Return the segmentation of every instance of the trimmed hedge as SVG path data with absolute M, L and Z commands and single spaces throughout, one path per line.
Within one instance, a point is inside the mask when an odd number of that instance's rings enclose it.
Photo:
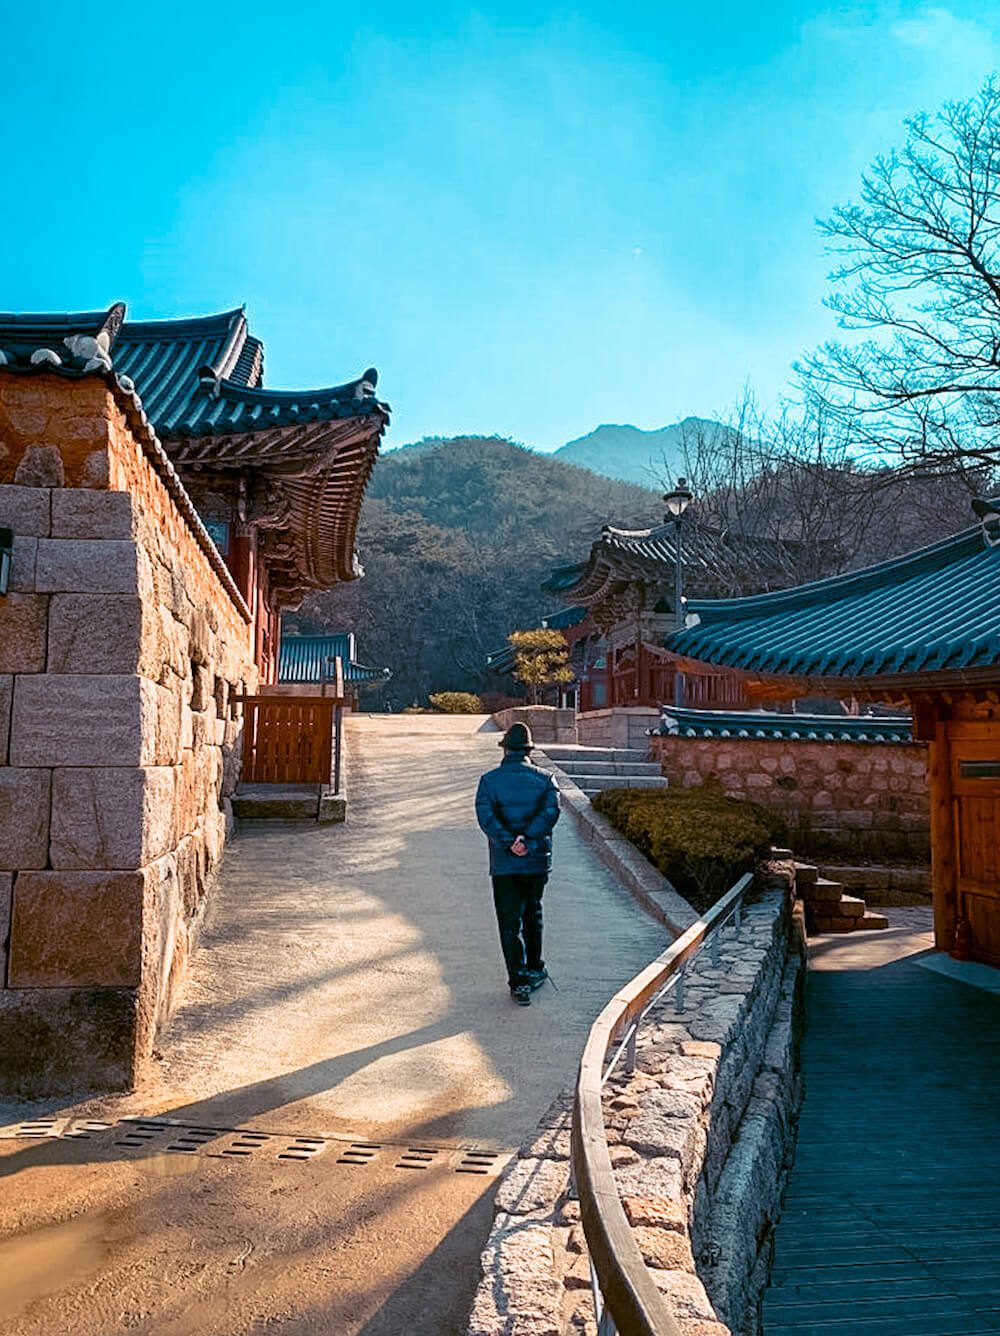
M 483 702 L 478 696 L 471 693 L 454 691 L 431 694 L 428 701 L 435 712 L 454 714 L 477 714 L 485 712 Z
M 727 797 L 717 783 L 710 782 L 697 786 L 662 790 L 612 789 L 596 794 L 592 800 L 595 810 L 606 816 L 614 827 L 635 845 L 700 913 L 710 907 L 744 873 L 752 870 L 771 844 L 785 842 L 785 827 L 779 815 L 757 804 Z

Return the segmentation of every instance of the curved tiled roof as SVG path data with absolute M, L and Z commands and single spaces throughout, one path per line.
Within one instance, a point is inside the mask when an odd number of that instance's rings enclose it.
M 100 373 L 128 393 L 138 392 L 145 417 L 182 473 L 251 471 L 267 479 L 280 497 L 281 527 L 295 552 L 272 571 L 287 603 L 296 601 L 308 587 L 324 587 L 355 577 L 359 569 L 353 552 L 360 504 L 388 418 L 389 408 L 374 396 L 378 373 L 372 368 L 346 384 L 304 391 L 277 391 L 263 388 L 263 344 L 249 333 L 243 308 L 205 317 L 162 321 L 126 322 L 124 305 L 116 304 L 109 311 L 34 315 L 0 314 L 0 367 L 19 373 L 53 372 L 69 376 Z
M 239 308 L 207 317 L 122 323 L 109 342 L 109 358 L 116 372 L 134 382 L 147 413 L 162 439 L 265 432 L 277 427 L 388 412 L 374 396 L 378 373 L 372 367 L 355 380 L 332 387 L 290 391 L 266 389 L 262 386 L 263 344 L 249 333 L 244 309 Z M 49 348 L 69 367 L 73 359 L 64 342 L 69 335 L 95 335 L 107 318 L 108 312 L 86 312 L 57 315 L 0 314 L 0 348 L 9 366 L 28 365 L 39 348 Z
M 581 606 L 559 608 L 555 613 L 542 617 L 541 626 L 546 629 L 552 629 L 565 630 L 577 625 L 585 619 L 587 614 L 585 608 Z
M 912 742 L 911 720 L 904 716 L 856 716 L 791 714 L 762 711 L 734 712 L 663 707 L 659 727 L 653 732 L 663 735 L 692 737 L 739 738 L 873 742 Z
M 586 605 L 600 602 L 617 585 L 635 581 L 665 586 L 673 581 L 676 558 L 676 523 L 672 521 L 648 529 L 630 530 L 604 525 L 585 562 L 555 568 L 541 587 L 548 592 L 560 594 L 569 601 Z M 738 587 L 744 576 L 748 551 L 753 553 L 762 585 L 779 582 L 786 568 L 776 545 L 714 528 L 698 521 L 697 517 L 689 516 L 684 519 L 682 558 L 685 591 L 706 594 L 721 587 Z
M 916 552 L 858 571 L 778 592 L 731 600 L 695 600 L 688 602 L 689 628 L 668 637 L 665 644 L 680 655 L 765 676 L 800 679 L 836 690 L 854 683 L 880 685 L 918 684 L 928 675 L 961 683 L 991 673 L 995 678 L 1000 661 L 1000 547 L 989 546 L 978 526 Z
M 332 679 L 328 660 L 339 656 L 342 661 L 345 681 L 360 684 L 388 680 L 392 675 L 390 669 L 369 667 L 354 662 L 355 647 L 354 636 L 350 632 L 324 636 L 290 636 L 282 639 L 279 656 L 278 679 L 279 683 L 302 684 L 317 684 Z

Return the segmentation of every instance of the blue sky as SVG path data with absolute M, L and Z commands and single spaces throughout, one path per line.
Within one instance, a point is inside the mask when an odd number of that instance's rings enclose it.
M 656 4 L 502 5 L 261 3 L 86 6 L 55 1 L 5 12 L 0 57 L 6 135 L 0 191 L 0 308 L 15 310 L 90 308 L 124 298 L 134 319 L 204 313 L 244 303 L 267 346 L 267 382 L 275 387 L 334 384 L 375 363 L 394 414 L 390 445 L 429 434 L 500 433 L 547 450 L 610 420 L 652 428 L 688 415 L 723 415 L 748 383 L 770 404 L 787 388 L 791 360 L 835 328 L 822 303 L 828 266 L 813 220 L 853 193 L 868 161 L 900 140 L 903 116 L 969 94 L 1000 61 L 1000 7 L 995 0 L 954 0 L 946 5 L 877 0 L 825 5 L 817 0 Z

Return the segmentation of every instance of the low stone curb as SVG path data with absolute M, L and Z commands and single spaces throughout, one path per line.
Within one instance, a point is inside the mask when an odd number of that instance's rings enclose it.
M 637 1071 L 611 1078 L 605 1092 L 605 1126 L 622 1202 L 650 1274 L 667 1299 L 684 1336 L 759 1336 L 759 1301 L 769 1273 L 773 1230 L 792 1152 L 799 1099 L 798 1051 L 803 1016 L 804 936 L 785 887 L 748 906 L 739 938 L 727 931 L 716 962 L 704 951 L 689 967 L 683 1012 L 677 1012 L 671 994 L 658 1004 L 639 1038 Z M 499 1184 L 493 1230 L 482 1255 L 483 1277 L 474 1302 L 467 1336 L 595 1336 L 586 1243 L 568 1183 L 572 1093 L 567 1091 L 554 1102 Z
M 641 906 L 676 936 L 697 921 L 698 914 L 661 873 L 593 807 L 590 799 L 569 776 L 541 751 L 535 751 L 533 759 L 555 774 L 558 783 L 562 808 L 572 815 L 585 841 Z

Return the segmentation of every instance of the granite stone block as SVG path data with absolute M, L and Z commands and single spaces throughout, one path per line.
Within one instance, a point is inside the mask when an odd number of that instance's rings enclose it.
M 47 632 L 48 598 L 30 593 L 12 592 L 0 599 L 0 674 L 35 674 L 45 672 Z
M 8 756 L 14 680 L 12 675 L 0 675 L 0 766 L 6 765 Z
M 50 861 L 54 869 L 139 869 L 161 856 L 173 846 L 175 835 L 174 805 L 175 773 L 171 767 L 63 768 L 53 771 Z
M 52 497 L 51 536 L 55 538 L 128 541 L 134 538 L 136 530 L 135 504 L 130 493 L 84 488 L 54 490 Z
M 12 899 L 13 872 L 0 872 L 0 989 L 2 989 L 6 976 L 6 961 L 9 936 Z
M 126 594 L 64 594 L 51 595 L 49 614 L 48 672 L 55 674 L 130 674 L 139 671 L 143 621 L 143 604 L 137 596 Z
M 40 541 L 36 571 L 36 586 L 40 592 L 105 593 L 140 593 L 140 565 L 138 549 L 133 541 L 48 538 Z
M 0 869 L 7 871 L 45 868 L 48 860 L 48 848 L 51 772 L 44 769 L 2 767 L 0 771 Z
M 10 744 L 10 764 L 17 766 L 123 766 L 153 764 L 157 714 L 156 685 L 133 675 L 103 675 L 53 675 L 19 676 L 15 682 Z
M 67 871 L 20 872 L 14 887 L 8 974 L 10 988 L 138 987 L 140 981 L 145 878 L 142 873 Z
M 137 1005 L 134 989 L 0 989 L 0 1094 L 21 1099 L 67 1094 L 84 1089 L 122 1090 L 134 1083 L 137 1065 L 136 1025 Z
M 33 487 L 5 484 L 0 486 L 0 526 L 11 528 L 16 535 L 47 537 L 50 532 L 50 507 L 51 489 L 47 487 Z
M 9 592 L 35 593 L 35 578 L 38 544 L 38 538 L 21 535 L 14 531 L 12 561 L 9 582 Z

